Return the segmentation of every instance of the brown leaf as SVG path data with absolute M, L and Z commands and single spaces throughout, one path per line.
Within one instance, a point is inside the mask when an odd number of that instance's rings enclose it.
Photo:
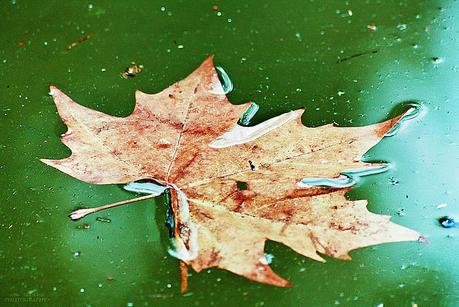
M 329 125 L 313 128 L 304 127 L 301 122 L 301 110 L 286 113 L 253 127 L 242 127 L 235 124 L 249 105 L 233 105 L 227 100 L 210 56 L 199 68 L 186 78 L 153 95 L 136 91 L 136 105 L 132 114 L 124 118 L 111 116 L 80 106 L 53 85 L 51 92 L 61 117 L 70 130 L 62 136 L 62 142 L 72 150 L 72 155 L 66 159 L 42 161 L 82 181 L 97 184 L 121 184 L 143 179 L 151 179 L 170 188 L 175 221 L 175 256 L 197 271 L 212 267 L 222 268 L 256 281 L 277 286 L 288 286 L 289 282 L 275 274 L 268 265 L 264 255 L 265 240 L 281 242 L 301 254 L 319 261 L 325 261 L 319 254 L 350 260 L 349 251 L 361 247 L 388 242 L 419 240 L 419 233 L 390 222 L 388 216 L 374 214 L 366 210 L 366 200 L 350 201 L 343 196 L 350 188 L 300 187 L 297 182 L 306 177 L 330 178 L 339 176 L 343 170 L 372 167 L 376 165 L 359 161 L 363 154 L 376 144 L 401 117 L 370 126 L 340 128 Z

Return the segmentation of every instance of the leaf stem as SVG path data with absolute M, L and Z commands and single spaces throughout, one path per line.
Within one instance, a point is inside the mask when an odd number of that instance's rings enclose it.
M 94 208 L 85 208 L 76 210 L 72 212 L 69 216 L 70 220 L 76 221 L 83 218 L 88 215 L 96 212 L 115 207 L 147 199 L 152 198 L 153 198 L 159 195 L 156 194 L 151 194 L 147 195 L 127 200 L 114 203 L 101 206 Z

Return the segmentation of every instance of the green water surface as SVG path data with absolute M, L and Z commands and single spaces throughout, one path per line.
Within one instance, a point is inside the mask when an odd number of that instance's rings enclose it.
M 136 1 L 93 0 L 78 1 L 0 0 L 0 306 L 36 304 L 51 306 L 178 306 L 188 305 L 247 306 L 409 306 L 459 306 L 459 228 L 445 229 L 438 226 L 437 217 L 458 213 L 459 137 L 459 2 L 446 0 L 262 1 Z M 419 101 L 425 109 L 422 115 L 408 122 L 397 135 L 385 139 L 368 153 L 367 160 L 384 160 L 394 165 L 388 172 L 364 178 L 348 195 L 350 199 L 368 199 L 371 212 L 391 215 L 393 221 L 422 232 L 430 241 L 426 244 L 414 242 L 387 244 L 353 251 L 351 262 L 327 258 L 326 265 L 308 259 L 277 243 L 269 242 L 265 250 L 274 255 L 272 266 L 277 273 L 293 282 L 291 288 L 278 288 L 255 283 L 222 270 L 191 271 L 189 293 L 180 294 L 178 261 L 167 254 L 168 236 L 164 223 L 166 208 L 162 197 L 96 214 L 78 222 L 71 222 L 66 216 L 77 207 L 100 205 L 134 197 L 116 185 L 96 186 L 81 182 L 39 162 L 38 158 L 64 158 L 70 151 L 60 143 L 59 135 L 66 131 L 48 94 L 48 84 L 55 84 L 80 103 L 111 115 L 126 116 L 133 110 L 135 88 L 152 94 L 183 78 L 201 63 L 209 54 L 215 54 L 215 62 L 228 72 L 236 88 L 229 96 L 234 104 L 255 101 L 261 106 L 253 124 L 294 109 L 305 108 L 303 123 L 311 127 L 334 122 L 341 126 L 366 125 L 384 120 L 402 111 L 402 105 L 412 101 Z M 131 62 L 144 65 L 144 69 L 136 78 L 124 79 L 119 76 Z M 70 50 L 66 46 L 87 35 L 93 36 Z M 109 219 L 110 223 L 96 220 L 97 217 Z

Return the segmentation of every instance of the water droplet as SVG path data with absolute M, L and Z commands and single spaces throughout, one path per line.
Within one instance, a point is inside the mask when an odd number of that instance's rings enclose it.
M 444 216 L 438 219 L 438 220 L 440 224 L 443 228 L 448 228 L 457 227 L 455 222 L 454 218 L 453 218 L 449 216 Z
M 264 257 L 260 258 L 259 261 L 261 263 L 265 265 L 268 265 L 272 263 L 274 257 L 275 256 L 269 253 L 264 253 Z
M 304 178 L 297 184 L 300 188 L 321 187 L 327 187 L 344 188 L 353 186 L 355 183 L 354 179 L 345 175 L 340 175 L 339 177 L 335 178 Z
M 444 62 L 444 59 L 439 57 L 433 57 L 431 58 L 433 63 L 436 64 L 440 64 Z
M 257 103 L 253 102 L 251 102 L 251 103 L 247 110 L 243 113 L 238 122 L 239 125 L 244 126 L 248 126 L 255 115 L 259 109 L 259 105 Z
M 226 94 L 230 93 L 233 89 L 234 87 L 232 82 L 229 76 L 223 68 L 219 66 L 216 66 L 216 69 L 219 74 L 219 78 L 220 77 L 222 82 L 222 86 L 224 94 Z
M 132 182 L 127 184 L 123 186 L 123 189 L 132 192 L 136 193 L 151 194 L 159 195 L 163 194 L 167 187 L 161 185 L 149 180 L 139 180 L 141 181 Z
M 391 137 L 397 134 L 401 127 L 403 123 L 412 119 L 418 117 L 422 110 L 422 106 L 420 104 L 414 103 L 413 104 L 409 104 L 410 108 L 400 119 L 385 135 L 385 137 Z
M 96 220 L 100 222 L 109 223 L 111 223 L 111 219 L 102 217 L 97 217 Z
M 342 171 L 340 176 L 336 178 L 305 178 L 300 181 L 297 185 L 301 188 L 320 187 L 328 187 L 343 188 L 350 187 L 354 185 L 358 182 L 358 178 L 371 175 L 378 174 L 385 172 L 390 168 L 390 164 L 386 164 L 384 165 L 375 167 L 358 169 L 354 169 Z

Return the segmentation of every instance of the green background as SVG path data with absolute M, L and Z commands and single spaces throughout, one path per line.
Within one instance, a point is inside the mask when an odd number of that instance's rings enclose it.
M 437 225 L 437 217 L 458 212 L 459 138 L 459 1 L 318 1 L 156 1 L 43 1 L 1 0 L 0 5 L 0 184 L 0 305 L 15 305 L 14 300 L 49 305 L 134 306 L 153 305 L 298 306 L 328 306 L 341 304 L 348 306 L 412 306 L 459 306 L 458 229 L 444 229 Z M 393 221 L 424 233 L 429 239 L 428 245 L 414 242 L 387 244 L 353 251 L 351 263 L 327 258 L 327 264 L 315 262 L 273 242 L 268 243 L 267 252 L 274 254 L 273 269 L 294 283 L 291 288 L 279 288 L 258 284 L 221 270 L 210 270 L 191 274 L 189 293 L 180 295 L 178 261 L 167 254 L 168 238 L 164 222 L 165 210 L 164 199 L 160 198 L 107 211 L 73 223 L 66 216 L 78 206 L 95 206 L 134 197 L 117 186 L 96 186 L 83 183 L 39 162 L 38 158 L 64 158 L 70 151 L 58 141 L 65 129 L 48 94 L 48 84 L 55 84 L 81 104 L 117 116 L 126 116 L 133 109 L 135 88 L 152 94 L 183 78 L 201 63 L 209 54 L 215 54 L 215 62 L 227 71 L 236 86 L 229 99 L 236 104 L 252 100 L 261 105 L 254 124 L 292 109 L 305 108 L 304 125 L 313 126 L 334 122 L 342 126 L 366 125 L 384 120 L 401 111 L 401 104 L 418 100 L 424 107 L 423 115 L 408 122 L 396 136 L 385 139 L 368 153 L 367 160 L 386 160 L 394 166 L 386 173 L 365 178 L 349 194 L 350 199 L 368 199 L 370 211 L 393 216 Z M 136 78 L 124 79 L 119 75 L 133 61 L 146 67 Z M 88 34 L 94 37 L 67 51 L 67 45 Z M 111 219 L 111 223 L 96 221 L 97 216 Z M 366 28 L 375 23 L 376 32 Z M 447 208 L 437 209 L 438 204 L 447 204 Z M 219 12 L 213 11 L 212 5 L 219 5 Z M 367 54 L 343 60 L 359 53 Z

